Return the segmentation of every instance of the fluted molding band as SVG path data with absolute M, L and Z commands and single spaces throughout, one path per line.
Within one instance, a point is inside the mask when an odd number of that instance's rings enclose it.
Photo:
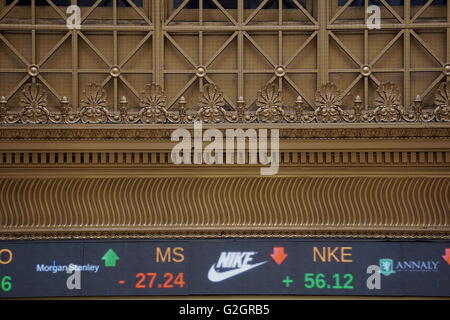
M 275 177 L 271 178 L 249 177 L 235 178 L 229 177 L 113 178 L 4 178 L 0 179 L 0 237 L 13 233 L 24 233 L 55 232 L 55 236 L 79 232 L 111 232 L 118 231 L 128 233 L 139 232 L 144 236 L 150 237 L 159 231 L 176 230 L 180 234 L 188 231 L 194 238 L 206 232 L 221 230 L 243 236 L 266 229 L 275 234 L 285 232 L 296 232 L 300 235 L 313 231 L 332 235 L 343 231 L 361 234 L 377 231 L 376 236 L 382 236 L 384 232 L 399 232 L 406 236 L 409 232 L 438 232 L 450 238 L 450 177 Z

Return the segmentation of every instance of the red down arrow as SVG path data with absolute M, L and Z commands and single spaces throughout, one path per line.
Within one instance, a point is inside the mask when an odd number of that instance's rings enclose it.
M 271 256 L 275 262 L 279 265 L 281 265 L 288 255 L 289 254 L 285 254 L 284 249 L 284 247 L 274 247 L 273 252 L 271 255 Z
M 442 256 L 442 257 L 450 266 L 450 249 L 448 248 L 447 247 L 445 255 Z

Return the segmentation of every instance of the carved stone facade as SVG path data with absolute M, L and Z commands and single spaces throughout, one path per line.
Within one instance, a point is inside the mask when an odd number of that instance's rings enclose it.
M 61 100 L 60 113 L 50 113 L 48 109 L 46 93 L 41 84 L 37 83 L 28 84 L 23 91 L 21 101 L 22 111 L 18 114 L 8 113 L 6 107 L 7 101 L 3 96 L 0 101 L 2 115 L 0 119 L 2 123 L 14 124 L 21 123 L 26 124 L 67 123 L 71 124 L 80 123 L 87 124 L 110 123 L 137 124 L 192 123 L 198 120 L 208 123 L 220 124 L 225 123 L 339 123 L 426 122 L 450 122 L 450 82 L 442 83 L 436 93 L 434 108 L 424 109 L 419 95 L 412 106 L 402 106 L 400 91 L 394 83 L 389 82 L 379 85 L 373 109 L 363 110 L 361 104 L 361 99 L 357 96 L 352 106 L 343 106 L 341 93 L 335 84 L 329 83 L 322 85 L 316 94 L 315 109 L 311 111 L 305 111 L 304 104 L 301 96 L 298 97 L 294 111 L 289 112 L 284 109 L 280 91 L 274 83 L 267 85 L 258 92 L 256 103 L 258 109 L 254 112 L 250 112 L 243 101 L 238 101 L 239 108 L 233 111 L 226 111 L 224 107 L 226 103 L 222 92 L 218 86 L 214 84 L 205 85 L 200 97 L 198 110 L 185 110 L 186 100 L 182 97 L 179 102 L 180 106 L 179 111 L 175 112 L 166 110 L 166 97 L 161 87 L 153 83 L 146 86 L 141 98 L 141 110 L 137 113 L 129 113 L 126 96 L 122 98 L 119 112 L 111 112 L 106 108 L 107 98 L 104 90 L 98 84 L 92 83 L 83 93 L 85 98 L 81 100 L 81 112 L 70 113 L 69 103 L 65 97 Z
M 343 237 L 448 238 L 450 234 L 450 125 L 445 123 L 403 123 L 347 124 L 315 123 L 298 125 L 282 124 L 249 124 L 249 128 L 280 128 L 280 173 L 274 177 L 260 177 L 258 165 L 173 165 L 170 154 L 174 142 L 170 141 L 171 132 L 180 125 L 99 124 L 41 125 L 6 125 L 0 128 L 0 238 L 131 238 L 228 237 Z M 242 128 L 240 124 L 212 125 L 215 129 Z
M 0 239 L 95 238 L 261 237 L 450 238 L 450 45 L 450 5 L 446 2 L 405 1 L 401 6 L 382 0 L 382 30 L 368 30 L 364 21 L 370 1 L 294 0 L 291 9 L 280 1 L 278 8 L 267 6 L 268 0 L 261 1 L 256 8 L 246 7 L 246 1 L 238 1 L 235 8 L 224 8 L 221 1 L 210 1 L 216 7 L 192 9 L 186 0 L 176 6 L 174 1 L 158 0 L 143 1 L 139 7 L 106 6 L 100 0 L 82 8 L 81 29 L 67 29 L 65 10 L 54 1 L 0 1 Z M 178 128 L 193 130 L 196 121 L 203 121 L 203 129 L 280 129 L 280 173 L 274 177 L 260 177 L 260 165 L 173 165 L 171 133 Z

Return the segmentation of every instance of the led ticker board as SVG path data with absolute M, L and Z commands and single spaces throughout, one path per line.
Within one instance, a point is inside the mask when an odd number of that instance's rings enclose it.
M 365 296 L 450 296 L 450 241 L 301 240 L 242 240 L 225 239 L 219 240 L 153 241 L 148 240 L 86 241 L 0 241 L 0 297 L 134 296 L 169 295 L 317 295 L 338 296 L 342 295 Z

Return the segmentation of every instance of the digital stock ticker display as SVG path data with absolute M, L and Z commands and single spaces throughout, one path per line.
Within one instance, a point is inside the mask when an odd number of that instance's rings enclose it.
M 365 296 L 417 296 L 450 297 L 450 241 L 389 241 L 335 240 L 225 240 L 154 241 L 150 240 L 84 241 L 0 241 L 0 297 L 71 297 L 219 295 L 288 295 Z

